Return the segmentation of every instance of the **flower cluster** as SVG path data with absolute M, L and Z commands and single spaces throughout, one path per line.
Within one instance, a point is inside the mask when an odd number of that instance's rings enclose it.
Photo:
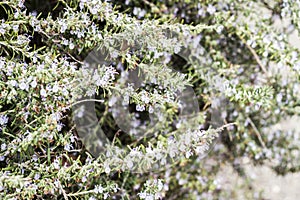
M 158 179 L 159 180 L 155 179 L 156 180 L 149 180 L 144 184 L 145 190 L 138 194 L 140 198 L 140 199 L 151 200 L 156 200 L 162 198 L 162 196 L 158 193 L 161 191 L 162 191 L 164 185 L 163 184 L 162 180 Z

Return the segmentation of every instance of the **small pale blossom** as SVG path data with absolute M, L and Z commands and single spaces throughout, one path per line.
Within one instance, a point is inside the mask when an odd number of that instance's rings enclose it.
M 39 180 L 40 176 L 39 172 L 38 174 L 37 172 L 34 177 L 35 180 Z
M 145 92 L 143 92 L 142 96 L 141 94 L 141 99 L 144 103 L 148 104 L 150 101 L 150 99 L 147 93 Z
M 222 30 L 223 32 L 224 26 L 222 25 L 218 26 L 216 29 L 217 33 L 221 34 Z
M 35 163 L 36 162 L 38 161 L 38 157 L 35 153 L 32 157 L 32 159 Z
M 8 119 L 10 119 L 6 116 L 8 115 L 0 115 L 0 125 L 2 125 L 2 126 L 7 124 L 8 123 Z
M 13 86 L 11 87 L 16 87 L 18 85 L 16 80 L 10 80 L 9 83 L 9 85 Z
M 70 136 L 70 140 L 73 144 L 75 142 L 76 136 L 72 135 Z
M 59 89 L 59 87 L 57 83 L 55 83 L 52 89 L 52 92 L 57 93 Z
M 151 113 L 155 112 L 154 111 L 154 110 L 153 106 L 149 106 L 148 112 Z
M 212 15 L 213 14 L 216 12 L 216 8 L 210 4 L 209 4 L 207 8 L 207 12 Z
M 103 198 L 106 199 L 110 196 L 109 193 L 105 192 L 107 193 L 104 193 Z
M 60 164 L 58 159 L 55 159 L 53 163 L 53 165 L 55 169 L 59 169 L 60 168 Z
M 142 192 L 138 194 L 141 199 L 145 199 L 147 195 L 147 193 L 146 192 Z
M 96 194 L 102 194 L 104 192 L 104 188 L 100 185 L 96 185 L 94 191 Z
M 139 103 L 136 107 L 136 111 L 141 111 L 141 112 L 145 110 L 145 106 L 140 104 Z
M 5 160 L 5 156 L 0 156 L 0 161 L 4 161 Z
M 19 86 L 21 90 L 27 90 L 28 88 L 28 86 L 23 80 L 20 84 L 19 82 Z
M 19 25 L 14 25 L 13 28 L 14 31 L 17 32 L 18 32 L 19 28 Z
M 4 143 L 2 144 L 1 145 L 1 151 L 2 151 L 6 150 L 6 146 L 8 146 Z
M 71 151 L 73 148 L 74 147 L 70 144 L 66 144 L 64 147 L 64 150 L 69 151 Z
M 106 161 L 103 166 L 104 168 L 105 173 L 108 174 L 111 172 L 111 169 L 108 163 Z
M 37 84 L 37 83 L 35 79 L 31 82 L 30 86 L 31 84 L 32 88 L 36 88 Z
M 71 50 L 74 49 L 75 45 L 71 42 L 69 43 L 69 47 Z
M 43 97 L 47 97 L 47 93 L 45 89 L 43 87 L 40 92 L 40 95 Z
M 64 45 L 68 46 L 69 45 L 69 41 L 66 39 L 64 39 L 63 42 Z
M 201 7 L 199 8 L 198 9 L 198 15 L 200 16 L 204 16 L 205 14 L 205 12 L 203 8 Z
M 61 26 L 62 24 L 60 31 L 60 33 L 64 33 L 67 29 L 68 28 L 67 23 L 63 22 L 62 22 Z

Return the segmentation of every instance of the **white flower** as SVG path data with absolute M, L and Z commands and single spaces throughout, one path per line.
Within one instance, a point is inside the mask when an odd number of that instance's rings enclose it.
M 204 16 L 205 12 L 203 8 L 200 7 L 198 10 L 198 15 L 200 16 Z
M 64 39 L 63 42 L 63 44 L 67 46 L 68 44 L 69 46 L 69 41 L 66 39 Z
M 16 20 L 19 16 L 19 12 L 18 11 L 14 13 L 14 17 Z
M 94 15 L 97 14 L 98 8 L 95 6 L 94 8 L 90 8 L 90 12 Z
M 38 173 L 36 173 L 34 177 L 35 180 L 38 180 L 40 178 L 40 174 Z
M 17 38 L 17 44 L 21 45 L 25 43 L 30 41 L 31 40 L 27 37 L 23 35 L 18 35 Z
M 60 183 L 58 179 L 55 179 L 54 184 L 56 187 L 59 187 Z
M 109 196 L 108 192 L 107 194 L 106 192 L 103 197 L 105 199 L 107 199 Z
M 53 165 L 55 169 L 59 169 L 60 168 L 59 161 L 58 159 L 55 159 L 53 163 Z
M 64 33 L 67 29 L 68 28 L 67 23 L 63 22 L 62 23 L 62 27 L 61 25 L 60 33 Z
M 1 27 L 0 28 L 0 34 L 3 34 L 1 35 L 5 34 L 5 29 Z
M 104 188 L 100 185 L 96 185 L 94 189 L 94 192 L 97 194 L 102 194 L 104 190 Z
M 47 93 L 45 89 L 43 87 L 40 92 L 40 95 L 43 97 L 47 97 Z
M 207 8 L 207 12 L 212 15 L 213 14 L 216 12 L 216 8 L 210 4 L 209 4 Z
M 74 45 L 71 41 L 69 44 L 69 47 L 71 50 L 74 49 L 75 46 Z
M 141 94 L 141 99 L 144 103 L 148 104 L 150 102 L 150 98 L 148 96 L 146 92 L 143 92 L 142 96 Z
M 19 25 L 14 25 L 13 27 L 13 31 L 18 32 L 19 28 Z
M 254 107 L 256 109 L 254 110 L 259 110 L 261 107 L 261 103 L 259 102 L 257 103 L 256 103 Z
M 145 17 L 143 16 L 147 13 L 146 12 L 145 10 L 138 7 L 134 7 L 133 12 L 134 15 L 138 16 L 138 18 Z
M 104 168 L 105 173 L 108 174 L 109 174 L 111 170 L 108 163 L 106 161 L 103 166 Z
M 145 199 L 147 195 L 147 193 L 145 192 L 140 192 L 142 193 L 138 193 L 138 194 L 141 199 Z
M 158 185 L 157 186 L 159 191 L 161 191 L 162 190 L 164 185 L 163 184 L 161 180 L 159 178 L 158 183 Z
M 141 111 L 141 112 L 145 110 L 145 106 L 143 105 L 138 104 L 136 107 L 136 111 Z
M 150 194 L 146 196 L 145 200 L 153 200 L 154 198 L 153 194 Z
M 224 27 L 225 26 L 221 25 L 217 27 L 216 30 L 218 34 L 220 34 L 224 28 Z
M 32 61 L 34 62 L 32 63 L 36 63 L 38 60 L 36 56 L 33 56 Z
M 85 37 L 84 36 L 84 32 L 82 31 L 81 31 L 77 32 L 78 39 L 79 38 Z
M 76 116 L 79 118 L 83 117 L 85 110 L 85 106 L 83 105 L 79 107 L 80 108 L 75 111 L 77 112 Z
M 38 161 L 38 157 L 35 153 L 32 157 L 32 159 L 35 163 L 36 162 Z
M 71 144 L 67 144 L 64 146 L 64 150 L 69 151 L 74 148 L 73 147 Z
M 73 135 L 71 135 L 70 138 L 70 140 L 72 143 L 75 142 L 75 138 L 77 138 Z
M 188 150 L 185 155 L 186 158 L 188 159 L 193 153 L 189 150 Z
M 282 103 L 281 102 L 283 98 L 283 97 L 282 93 L 278 93 L 276 97 L 277 104 L 278 103 Z
M 52 90 L 54 93 L 58 92 L 59 88 L 57 83 L 55 83 L 52 89 Z
M 177 46 L 176 44 L 174 48 L 174 53 L 177 54 L 180 52 L 181 48 L 181 47 L 178 42 Z
M 16 87 L 17 85 L 17 81 L 13 80 L 10 80 L 9 83 L 12 87 Z
M 2 25 L 0 27 L 0 32 L 1 34 L 5 34 L 6 30 L 6 29 L 8 26 L 8 24 L 2 23 Z
M 0 125 L 3 125 L 7 124 L 9 118 L 5 115 L 0 115 Z
M 1 145 L 1 151 L 2 151 L 6 150 L 6 146 L 8 146 L 4 143 L 2 144 Z
M 111 107 L 112 106 L 117 102 L 118 98 L 116 96 L 112 96 L 109 100 L 108 105 Z
M 35 81 L 34 79 L 31 83 L 32 88 L 35 88 L 37 85 L 36 79 Z
M 295 71 L 300 71 L 300 62 L 298 62 L 294 64 L 293 69 L 297 70 Z
M 153 106 L 149 106 L 149 110 L 148 111 L 149 113 L 153 113 L 154 111 L 154 110 Z
M 22 81 L 19 85 L 20 89 L 23 90 L 28 89 L 28 85 L 24 82 Z

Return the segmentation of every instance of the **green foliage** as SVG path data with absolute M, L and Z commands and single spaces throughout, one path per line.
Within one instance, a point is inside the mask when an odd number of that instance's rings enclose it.
M 249 157 L 254 164 L 271 163 L 271 167 L 279 174 L 299 171 L 299 131 L 297 127 L 299 120 L 300 87 L 299 80 L 300 65 L 299 50 L 289 43 L 289 35 L 294 31 L 299 32 L 299 1 L 236 1 L 232 0 L 218 1 L 172 1 L 128 0 L 124 1 L 76 0 L 24 1 L 0 1 L 0 199 L 210 199 L 234 198 L 220 184 L 217 175 L 222 165 L 229 162 L 245 180 L 245 185 L 251 187 L 251 182 L 240 165 L 242 157 Z M 89 152 L 96 143 L 97 136 L 87 131 L 89 144 L 78 135 L 79 128 L 73 117 L 81 112 L 73 112 L 74 106 L 83 103 L 85 98 L 93 95 L 98 122 L 111 144 L 99 156 Z M 136 125 L 136 129 L 125 134 L 115 119 L 114 111 L 119 99 L 128 104 L 130 120 L 125 123 Z M 95 48 L 106 58 L 115 62 L 98 64 L 91 74 L 85 60 Z M 147 83 L 138 88 L 126 82 L 129 72 L 137 72 Z M 187 88 L 192 88 L 195 97 L 184 103 L 177 93 L 183 94 Z M 158 119 L 154 127 L 149 128 L 148 119 L 152 112 Z M 248 191 L 244 198 L 260 198 L 255 191 Z M 288 24 L 276 29 L 275 22 L 284 19 Z M 145 137 L 135 138 L 134 131 L 141 131 Z M 196 101 L 200 108 L 186 109 Z

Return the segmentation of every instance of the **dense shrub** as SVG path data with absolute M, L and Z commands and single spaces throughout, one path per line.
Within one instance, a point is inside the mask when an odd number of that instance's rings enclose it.
M 284 0 L 268 1 L 206 1 L 196 2 L 188 0 L 151 1 L 145 0 L 108 1 L 92 0 L 15 0 L 7 1 L 0 1 L 0 144 L 0 199 L 216 199 L 234 198 L 235 191 L 225 190 L 218 182 L 217 174 L 223 164 L 230 164 L 243 177 L 249 189 L 244 198 L 261 198 L 256 191 L 251 191 L 251 182 L 241 165 L 241 160 L 246 156 L 255 164 L 269 164 L 279 174 L 299 171 L 299 132 L 298 128 L 300 95 L 299 74 L 300 69 L 299 50 L 289 40 L 289 34 L 299 31 L 299 1 Z M 276 26 L 277 21 L 284 22 L 280 27 Z

